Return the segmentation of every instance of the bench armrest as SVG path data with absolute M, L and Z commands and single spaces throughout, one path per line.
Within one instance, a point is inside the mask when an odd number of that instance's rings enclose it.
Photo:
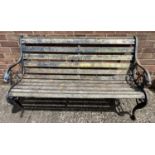
M 148 70 L 141 65 L 139 61 L 136 61 L 134 69 L 134 77 L 135 83 L 139 86 L 143 86 L 141 87 L 147 86 L 148 87 L 152 85 L 152 82 L 150 74 Z
M 12 69 L 16 66 L 20 64 L 21 60 L 18 60 L 17 62 L 10 66 L 9 67 L 5 72 L 3 77 L 3 81 L 7 83 L 12 83 L 13 75 Z M 18 76 L 18 73 L 15 75 Z
M 152 85 L 152 82 L 150 74 L 148 70 L 142 66 L 138 59 L 138 54 L 137 56 L 138 50 L 138 39 L 135 35 L 134 39 L 135 37 L 135 44 L 136 42 L 135 49 L 135 58 L 134 67 L 133 71 L 134 71 L 133 73 L 135 84 L 140 87 L 144 87 L 146 86 L 148 87 Z

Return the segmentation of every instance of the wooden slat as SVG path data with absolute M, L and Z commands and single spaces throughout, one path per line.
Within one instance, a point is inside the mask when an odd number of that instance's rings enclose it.
M 53 86 L 52 87 L 48 85 L 46 86 L 42 85 L 44 86 L 35 85 L 35 86 L 30 85 L 28 86 L 18 85 L 13 88 L 14 89 L 19 89 L 19 91 L 22 90 L 34 90 L 34 92 L 37 90 L 50 90 L 54 91 L 57 90 L 61 90 L 70 91 L 68 90 L 78 91 L 82 90 L 87 91 L 112 91 L 112 92 L 115 91 L 134 91 L 133 88 L 127 87 L 120 87 L 118 90 L 118 87 L 105 87 L 107 88 L 103 87 L 86 87 L 80 86 L 76 87 L 72 86 L 68 85 L 70 86 L 61 87 Z
M 58 53 L 82 53 L 80 54 L 85 53 L 130 53 L 134 52 L 134 48 L 132 47 L 57 47 L 53 46 L 55 47 L 39 46 L 22 46 L 22 51 L 29 53 L 33 52 L 36 53 L 40 52 L 43 53 L 41 52 L 45 53 L 48 52 L 55 53 L 53 52 Z
M 107 87 L 111 88 L 116 87 L 119 89 L 121 87 L 129 87 L 129 86 L 126 82 L 126 84 L 121 83 L 123 84 L 120 83 L 118 84 L 109 83 L 111 84 L 107 83 L 100 83 L 102 82 L 98 83 L 93 82 L 89 83 L 63 83 L 65 82 L 61 83 L 56 82 L 42 83 L 44 82 L 40 83 L 42 82 L 38 83 L 40 82 L 22 82 L 17 85 L 24 86 L 36 86 L 34 85 L 43 86 L 49 86 L 53 87 L 51 86 L 64 87 L 68 86 L 77 87 L 82 87 L 80 86 L 85 87 L 95 87 L 93 88 L 97 87 L 101 87 L 99 88 L 103 87 Z
M 110 80 L 112 81 L 105 80 L 107 81 L 104 80 L 100 81 L 104 84 L 126 84 L 127 82 L 123 80 L 122 81 L 118 80 L 120 81 L 117 80 L 112 80 L 114 81 Z M 31 83 L 25 83 L 23 84 L 31 85 Z M 86 80 L 91 82 L 93 80 Z M 76 81 L 81 81 L 79 80 L 73 80 Z M 36 82 L 35 84 L 37 84 Z M 43 83 L 42 82 L 42 84 L 43 84 Z
M 135 42 L 134 38 L 46 38 L 32 37 L 34 38 L 30 37 L 29 38 L 25 38 L 21 39 L 21 43 L 32 44 L 121 44 L 126 45 L 131 44 L 135 44 Z
M 37 75 L 25 74 L 23 78 L 26 79 L 44 79 L 42 80 L 50 79 L 54 79 L 65 80 L 70 79 L 79 80 L 77 81 L 82 80 L 102 80 L 111 81 L 115 80 L 113 81 L 120 80 L 125 80 L 126 75 L 122 75 L 108 76 L 90 76 L 84 75 L 86 76 L 80 75 Z
M 103 69 L 94 69 L 96 70 L 92 69 L 94 70 L 90 69 L 57 69 L 45 68 L 47 69 L 41 68 L 25 68 L 25 73 L 32 73 L 30 74 L 34 73 L 47 74 L 61 74 L 59 75 L 66 74 L 76 74 L 80 75 L 78 74 L 89 75 L 87 74 L 94 75 L 100 75 L 105 74 L 103 75 L 109 74 L 107 75 L 111 74 L 109 75 L 120 74 L 126 74 L 127 72 L 126 70 L 122 70 L 108 69 L 109 70 Z
M 25 59 L 29 59 L 34 60 L 34 59 L 45 60 L 66 60 L 64 61 L 69 60 L 79 60 L 79 61 L 83 60 L 81 61 L 86 60 L 129 60 L 127 61 L 132 60 L 132 57 L 134 56 L 130 55 L 79 55 L 71 54 L 73 55 L 69 54 L 71 55 L 61 54 L 29 54 L 25 53 L 23 58 Z
M 52 61 L 53 62 L 47 61 L 49 62 L 45 61 L 44 62 L 38 61 L 24 61 L 24 66 L 29 67 L 45 67 L 60 68 L 129 68 L 130 64 L 131 63 L 116 63 L 112 62 L 114 63 L 102 62 L 60 62 L 54 61 L 56 62 Z
M 101 93 L 103 94 L 96 93 L 98 94 L 91 93 L 87 94 L 89 93 L 80 93 L 82 94 L 75 93 L 77 94 L 73 93 L 66 94 L 64 93 L 41 93 L 31 92 L 27 93 L 29 92 L 24 93 L 18 92 L 12 92 L 8 95 L 13 96 L 19 97 L 40 98 L 72 98 L 70 99 L 74 98 L 78 98 L 93 99 L 98 98 L 98 99 L 115 98 L 115 99 L 118 98 L 144 98 L 144 95 L 140 92 L 138 92 L 130 94 L 128 92 L 123 94 L 122 93 L 122 92 L 113 93 L 111 92 Z
M 105 82 L 101 80 L 63 80 L 65 79 L 60 80 L 46 79 L 22 79 L 21 84 L 22 82 L 35 83 L 70 83 L 68 84 L 73 83 L 78 83 L 76 84 L 82 83 L 86 84 L 87 83 L 101 83 L 101 84 Z M 108 79 L 107 81 L 109 81 Z
M 139 92 L 137 91 L 132 91 L 116 90 L 111 90 L 108 92 L 107 90 L 103 91 L 102 89 L 102 91 L 96 90 L 90 90 L 92 91 L 85 89 L 87 90 L 82 90 L 78 89 L 80 90 L 77 90 L 73 89 L 75 90 L 69 89 L 70 90 L 62 89 L 56 89 L 58 90 L 54 89 L 55 90 L 51 89 L 52 90 L 48 89 L 44 90 L 45 89 L 38 89 L 40 90 L 36 89 L 37 90 L 29 89 L 12 89 L 12 92 L 31 93 L 35 93 L 33 92 L 38 93 L 55 93 L 70 94 L 77 94 L 75 93 L 80 94 L 84 94 L 82 93 L 91 94 L 106 94 L 111 92 L 111 96 L 112 98 L 112 94 L 116 94 L 121 92 L 121 94 L 133 94 L 133 95 Z

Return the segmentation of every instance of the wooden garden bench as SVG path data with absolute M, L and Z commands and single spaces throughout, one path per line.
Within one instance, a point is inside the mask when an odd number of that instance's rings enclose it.
M 134 118 L 134 113 L 137 108 L 141 108 L 147 103 L 147 97 L 143 87 L 146 86 L 151 85 L 151 79 L 148 71 L 141 66 L 137 58 L 138 40 L 136 37 L 119 38 L 49 38 L 27 37 L 20 37 L 20 58 L 18 62 L 9 67 L 4 76 L 4 81 L 11 83 L 11 87 L 8 92 L 7 99 L 10 104 L 23 106 L 19 99 L 24 98 L 46 98 L 51 99 L 55 98 L 68 99 L 110 99 L 133 98 L 137 99 L 138 104 L 136 106 L 132 111 L 131 118 Z M 13 68 L 17 65 L 20 65 L 20 70 L 16 73 L 12 72 Z

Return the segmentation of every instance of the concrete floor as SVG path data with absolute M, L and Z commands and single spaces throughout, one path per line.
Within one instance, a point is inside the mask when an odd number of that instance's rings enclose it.
M 106 123 L 104 122 L 110 123 L 121 122 L 119 123 L 125 122 L 123 123 L 132 122 L 155 122 L 155 93 L 151 91 L 147 90 L 149 97 L 149 102 L 146 107 L 136 112 L 136 120 L 134 121 L 131 120 L 128 114 L 120 115 L 116 112 L 115 108 L 111 108 L 111 110 L 107 110 L 99 111 L 100 110 L 93 111 L 71 110 L 25 110 L 22 116 L 21 117 L 21 112 L 13 113 L 12 112 L 12 106 L 6 102 L 5 96 L 9 86 L 5 84 L 0 84 L 0 122 L 5 122 L 12 123 L 16 122 L 17 123 L 23 122 L 24 123 L 53 123 L 51 122 L 57 123 L 61 122 L 62 123 L 66 122 L 69 123 L 84 123 L 88 122 L 97 123 Z M 130 112 L 131 108 L 136 104 L 135 100 L 121 100 L 121 104 L 120 105 L 117 109 L 121 106 L 121 110 Z

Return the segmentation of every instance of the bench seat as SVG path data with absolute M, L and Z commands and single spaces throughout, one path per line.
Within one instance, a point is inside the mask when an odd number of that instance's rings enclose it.
M 144 94 L 140 91 L 138 89 L 132 88 L 131 88 L 129 84 L 126 83 L 126 81 L 118 81 L 116 82 L 112 81 L 92 80 L 67 80 L 41 79 L 25 79 L 23 78 L 21 82 L 20 82 L 12 89 L 11 90 L 10 95 L 13 96 L 20 97 L 49 98 L 113 98 L 143 98 Z

